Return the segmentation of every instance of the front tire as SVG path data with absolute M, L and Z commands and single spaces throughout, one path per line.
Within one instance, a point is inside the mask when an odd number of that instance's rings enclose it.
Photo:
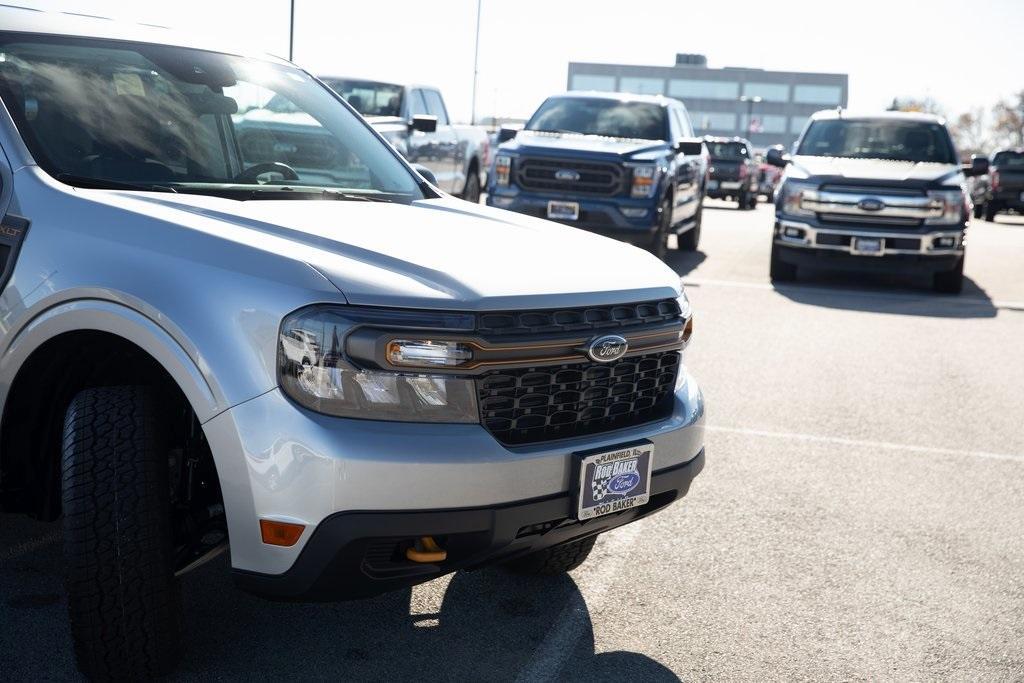
M 797 266 L 787 263 L 780 258 L 778 246 L 773 243 L 771 248 L 770 265 L 770 278 L 773 283 L 795 281 L 797 277 Z
M 576 568 L 583 564 L 591 552 L 596 542 L 597 536 L 592 536 L 542 550 L 508 562 L 505 566 L 511 571 L 518 574 L 540 576 L 551 576 L 563 574 Z
M 672 202 L 667 198 L 660 206 L 658 216 L 658 226 L 651 238 L 647 250 L 662 261 L 666 259 L 668 248 L 668 238 L 671 226 L 672 212 Z
M 988 222 L 994 222 L 996 216 L 998 212 L 997 207 L 993 201 L 989 201 L 985 203 L 984 214 L 984 220 Z
M 975 203 L 973 210 L 973 219 L 980 219 L 983 217 L 985 208 L 984 204 L 980 203 Z
M 475 168 L 472 168 L 466 180 L 461 198 L 467 201 L 479 205 L 481 193 L 481 188 L 479 178 L 479 174 Z
M 937 272 L 933 276 L 933 290 L 939 293 L 948 294 L 959 294 L 962 292 L 964 276 L 964 257 L 961 257 L 955 267 L 948 271 Z
M 62 466 L 65 578 L 74 650 L 79 669 L 89 678 L 107 680 L 135 680 L 160 676 L 170 672 L 178 658 L 181 639 L 181 609 L 179 588 L 174 575 L 166 429 L 154 394 L 145 387 L 123 386 L 88 389 L 75 396 L 64 419 Z

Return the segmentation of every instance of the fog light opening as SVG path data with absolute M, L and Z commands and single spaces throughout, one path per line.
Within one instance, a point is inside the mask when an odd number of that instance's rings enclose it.
M 945 237 L 938 237 L 933 240 L 933 246 L 937 248 L 954 248 L 956 245 L 956 238 L 951 236 L 947 236 Z
M 621 211 L 623 215 L 629 218 L 642 218 L 648 216 L 648 210 L 645 208 L 622 208 Z
M 783 229 L 783 236 L 788 238 L 795 239 L 804 239 L 805 235 L 805 231 L 804 229 L 791 226 L 785 226 Z

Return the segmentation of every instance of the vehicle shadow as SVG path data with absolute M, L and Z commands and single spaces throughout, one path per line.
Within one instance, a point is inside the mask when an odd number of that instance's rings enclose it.
M 694 251 L 684 251 L 676 249 L 669 249 L 666 254 L 665 263 L 682 277 L 693 271 L 707 259 L 707 255 L 702 251 L 698 250 Z
M 990 318 L 998 315 L 998 309 L 991 298 L 979 284 L 965 275 L 963 290 L 959 296 L 934 293 L 927 288 L 929 283 L 903 277 L 871 273 L 801 270 L 798 281 L 789 283 L 773 283 L 773 288 L 782 295 L 797 303 L 839 309 L 898 315 L 950 318 Z
M 495 680 L 513 680 L 524 670 L 564 680 L 679 680 L 671 671 L 647 656 L 630 652 L 594 653 L 593 630 L 585 601 L 572 577 L 530 578 L 513 575 L 499 568 L 456 574 L 429 589 L 405 590 L 362 601 L 312 604 L 273 602 L 248 595 L 234 587 L 226 555 L 183 578 L 185 649 L 181 665 L 170 680 Z M 0 515 L 0 680 L 83 680 L 74 666 L 62 580 L 59 524 L 43 524 L 12 515 Z M 550 671 L 551 664 L 564 664 L 560 671 Z

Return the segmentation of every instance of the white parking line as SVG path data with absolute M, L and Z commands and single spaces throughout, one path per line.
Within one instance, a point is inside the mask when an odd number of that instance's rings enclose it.
M 946 297 L 932 296 L 923 292 L 919 294 L 911 293 L 869 291 L 798 285 L 773 285 L 767 282 L 749 281 L 736 281 L 698 278 L 682 278 L 683 285 L 692 287 L 712 286 L 762 290 L 797 291 L 807 293 L 815 293 L 845 296 L 851 296 L 901 301 L 911 300 L 940 302 L 944 305 L 980 305 L 1009 310 L 1024 311 L 1024 301 L 990 300 L 979 297 Z
M 594 571 L 581 577 L 577 582 L 580 591 L 573 591 L 568 603 L 559 614 L 550 630 L 516 677 L 516 683 L 557 680 L 560 672 L 573 652 L 576 644 L 586 632 L 590 616 L 600 611 L 628 555 L 629 547 L 634 544 L 641 531 L 639 524 L 635 523 L 614 531 L 603 537 L 604 541 L 598 548 L 603 556 Z
M 706 425 L 707 431 L 771 438 L 869 448 L 928 454 L 948 455 L 1024 463 L 1024 455 L 998 453 L 982 451 L 954 449 L 880 441 L 854 439 L 801 433 Z

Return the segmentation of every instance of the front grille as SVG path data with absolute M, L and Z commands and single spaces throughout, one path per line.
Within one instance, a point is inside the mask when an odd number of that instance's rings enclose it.
M 890 216 L 875 214 L 843 214 L 823 212 L 819 214 L 819 220 L 824 224 L 852 224 L 864 226 L 876 226 L 881 225 L 901 227 L 919 227 L 922 223 L 921 219 Z
M 681 312 L 677 301 L 673 299 L 630 304 L 509 312 L 491 312 L 478 314 L 477 331 L 486 338 L 538 335 L 553 333 L 602 331 L 668 322 L 677 319 Z
M 530 190 L 565 193 L 610 196 L 620 193 L 623 188 L 623 171 L 620 166 L 610 163 L 534 158 L 525 158 L 518 161 L 516 168 L 516 182 L 520 187 Z M 555 177 L 561 170 L 576 174 L 576 179 L 560 179 Z
M 532 368 L 495 370 L 478 377 L 477 384 L 481 421 L 485 428 L 501 442 L 516 445 L 591 434 L 637 425 L 667 416 L 672 409 L 672 397 L 680 362 L 680 352 L 673 350 L 626 358 L 610 363 L 585 362 Z
M 866 185 L 824 184 L 819 189 L 824 192 L 839 192 L 855 194 L 860 194 L 884 197 L 884 196 L 917 197 L 923 196 L 924 192 L 920 190 L 896 186 L 878 185 L 876 186 Z

